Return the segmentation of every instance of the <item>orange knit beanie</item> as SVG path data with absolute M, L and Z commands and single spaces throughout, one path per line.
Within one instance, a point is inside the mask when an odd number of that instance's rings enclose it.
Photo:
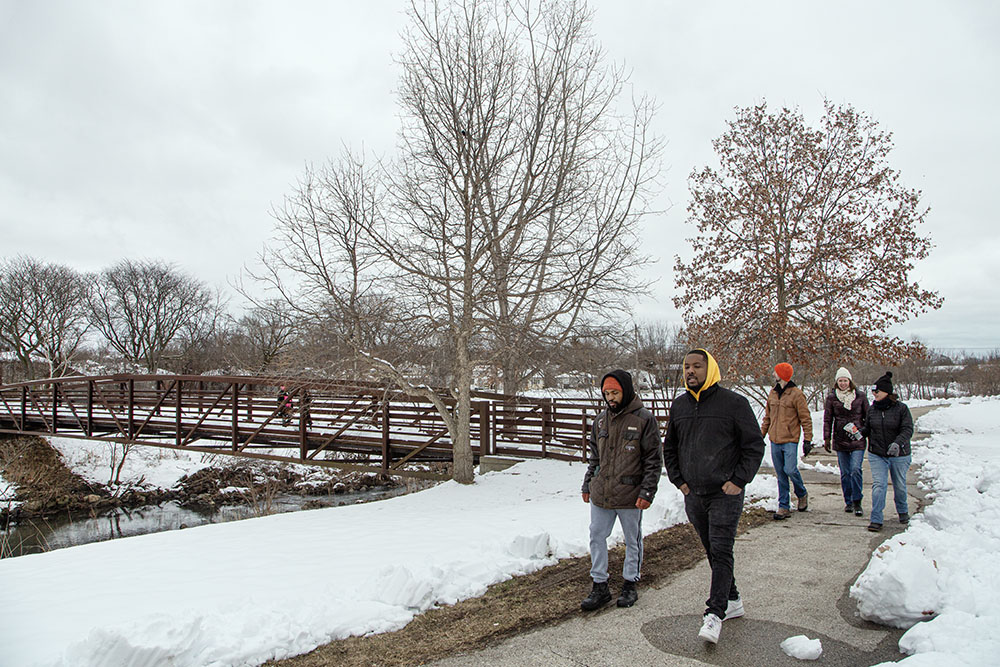
M 774 371 L 780 379 L 786 382 L 790 381 L 793 374 L 793 368 L 791 364 L 783 362 L 778 364 L 774 367 Z

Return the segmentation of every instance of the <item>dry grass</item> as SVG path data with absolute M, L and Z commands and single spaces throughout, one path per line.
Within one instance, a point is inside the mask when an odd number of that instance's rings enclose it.
M 19 498 L 27 503 L 33 501 L 46 505 L 57 499 L 77 495 L 84 495 L 92 492 L 89 486 L 78 476 L 72 473 L 62 460 L 58 452 L 43 439 L 35 436 L 0 435 L 0 467 L 3 471 L 5 479 L 17 487 Z
M 285 660 L 266 663 L 272 667 L 320 667 L 333 666 L 354 667 L 419 665 L 453 655 L 486 647 L 514 635 L 561 622 L 580 614 L 579 603 L 591 588 L 589 557 L 565 560 L 530 575 L 515 578 L 492 586 L 483 596 L 429 611 L 420 615 L 399 631 L 332 642 L 308 654 Z M 704 558 L 703 548 L 693 528 L 687 523 L 647 536 L 644 543 L 643 579 L 639 589 L 665 585 L 679 572 L 691 567 Z M 743 515 L 741 531 L 770 521 L 770 515 L 760 510 L 750 510 Z M 609 572 L 620 572 L 624 546 L 611 551 Z

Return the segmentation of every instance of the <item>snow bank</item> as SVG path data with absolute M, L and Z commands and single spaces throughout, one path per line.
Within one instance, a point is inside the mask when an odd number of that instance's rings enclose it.
M 127 453 L 119 480 L 122 484 L 150 488 L 170 489 L 182 478 L 210 465 L 213 457 L 200 452 L 186 451 L 140 445 L 136 445 Z M 113 477 L 112 456 L 116 454 L 115 465 L 120 458 L 122 449 L 121 443 L 69 438 L 51 437 L 48 442 L 61 454 L 66 466 L 87 481 L 98 484 L 108 484 Z
M 501 473 L 489 473 L 467 487 L 450 481 L 425 491 L 372 503 L 292 513 L 103 542 L 0 561 L 0 585 L 6 604 L 0 607 L 0 664 L 81 666 L 104 664 L 250 665 L 306 652 L 338 638 L 399 629 L 424 610 L 482 594 L 489 585 L 554 564 L 558 559 L 588 554 L 589 512 L 579 493 L 585 467 L 579 463 L 529 460 Z M 663 477 L 655 502 L 644 514 L 643 529 L 649 534 L 685 520 L 681 494 Z M 754 481 L 769 492 L 774 486 L 773 478 Z M 617 526 L 611 540 L 622 541 Z
M 15 500 L 16 492 L 15 486 L 3 478 L 2 471 L 0 471 L 0 505 L 12 509 L 20 505 L 21 501 Z
M 933 503 L 923 514 L 914 516 L 907 530 L 882 544 L 850 590 L 863 618 L 908 630 L 900 640 L 900 649 L 906 654 L 920 654 L 902 661 L 908 665 L 943 664 L 993 665 L 1000 654 L 1000 465 L 1000 398 L 969 399 L 932 411 L 919 420 L 919 430 L 933 432 L 933 437 L 914 448 L 914 462 L 920 465 L 923 482 L 930 490 Z

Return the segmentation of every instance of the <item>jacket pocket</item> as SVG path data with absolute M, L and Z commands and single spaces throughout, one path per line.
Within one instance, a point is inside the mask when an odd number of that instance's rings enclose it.
M 643 480 L 643 476 L 639 475 L 624 475 L 619 477 L 620 483 L 627 486 L 637 486 L 641 484 Z

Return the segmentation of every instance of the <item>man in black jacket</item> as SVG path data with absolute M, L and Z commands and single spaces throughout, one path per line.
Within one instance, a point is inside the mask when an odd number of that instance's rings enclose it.
M 622 526 L 626 548 L 623 570 L 623 586 L 616 606 L 629 607 L 635 603 L 643 552 L 641 525 L 642 511 L 650 507 L 656 492 L 662 469 L 662 449 L 656 419 L 635 394 L 631 375 L 623 370 L 615 370 L 602 377 L 601 388 L 607 407 L 595 421 L 590 434 L 588 464 L 582 487 L 582 499 L 591 507 L 590 540 L 592 591 L 581 603 L 583 611 L 591 611 L 606 605 L 611 599 L 608 583 L 608 553 L 607 540 L 617 520 Z
M 745 398 L 718 385 L 722 375 L 714 358 L 704 349 L 694 349 L 684 357 L 684 373 L 686 392 L 673 401 L 664 443 L 664 460 L 669 480 L 684 493 L 686 514 L 698 533 L 707 554 L 712 573 L 710 593 L 699 637 L 714 644 L 718 642 L 723 620 L 744 615 L 743 603 L 735 584 L 733 548 L 739 519 L 742 513 L 746 485 L 752 481 L 763 457 L 765 446 L 754 412 Z

